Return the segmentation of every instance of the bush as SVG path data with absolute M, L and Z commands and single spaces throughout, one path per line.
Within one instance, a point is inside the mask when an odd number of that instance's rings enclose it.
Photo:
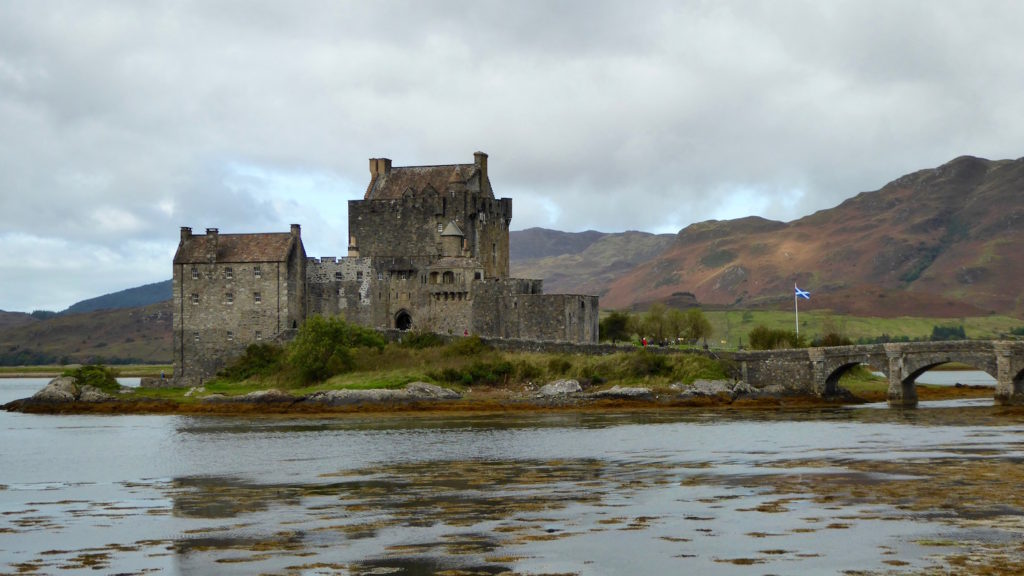
M 657 354 L 645 350 L 630 354 L 626 362 L 626 368 L 628 376 L 636 377 L 640 378 L 650 376 L 665 376 L 671 373 L 672 369 L 669 363 L 668 359 L 665 355 Z
M 247 347 L 243 355 L 234 362 L 220 371 L 217 375 L 231 381 L 242 381 L 257 376 L 268 376 L 281 370 L 284 357 L 284 349 L 280 346 L 270 343 L 253 343 Z
M 560 356 L 557 356 L 550 359 L 547 366 L 549 375 L 554 376 L 566 375 L 572 368 L 572 362 L 565 358 Z
M 804 336 L 799 336 L 793 331 L 777 329 L 771 329 L 759 324 L 748 335 L 751 348 L 757 350 L 771 350 L 789 348 L 802 348 L 807 346 Z
M 354 365 L 353 348 L 374 348 L 380 350 L 386 345 L 383 337 L 373 330 L 350 324 L 339 318 L 326 318 L 319 316 L 313 316 L 302 325 L 294 341 L 289 345 L 287 353 L 287 364 L 294 370 L 302 383 L 326 380 L 330 377 L 350 370 Z
M 1020 326 L 1022 327 L 1017 327 L 1010 330 L 1010 334 L 1020 336 L 1024 336 L 1024 326 Z
M 76 369 L 64 371 L 63 376 L 67 376 L 74 377 L 79 386 L 83 386 L 87 385 L 95 387 L 107 393 L 115 393 L 119 391 L 121 387 L 117 380 L 117 371 L 113 369 L 100 365 L 86 365 Z
M 428 374 L 435 379 L 450 383 L 458 383 L 466 386 L 477 385 L 507 383 L 515 372 L 515 366 L 509 361 L 500 360 L 492 362 L 478 361 L 464 368 L 446 368 L 437 373 Z
M 413 349 L 423 349 L 433 347 L 438 347 L 443 345 L 444 341 L 440 335 L 432 332 L 425 332 L 418 331 L 404 334 L 401 341 L 401 346 Z
M 930 341 L 966 340 L 965 332 L 962 325 L 958 325 L 954 326 L 934 326 L 930 337 Z
M 448 345 L 443 354 L 448 357 L 463 356 L 474 356 L 490 349 L 478 336 L 474 335 L 457 340 Z
M 834 333 L 829 333 L 824 336 L 815 338 L 812 342 L 812 346 L 820 347 L 851 345 L 852 341 L 847 337 Z

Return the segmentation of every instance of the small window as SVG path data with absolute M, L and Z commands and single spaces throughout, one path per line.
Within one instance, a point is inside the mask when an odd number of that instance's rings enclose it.
M 378 281 L 383 280 L 384 276 L 383 277 L 383 272 L 378 272 Z
M 231 267 L 225 267 L 224 271 L 224 275 L 225 279 L 229 280 L 233 279 L 233 268 Z
M 262 340 L 262 332 L 258 330 L 256 330 L 254 336 L 255 336 L 255 340 L 260 341 Z
M 199 295 L 198 293 L 192 293 L 191 296 L 191 301 L 193 305 L 198 305 L 200 300 Z
M 197 267 L 196 266 L 192 266 L 191 271 L 191 275 L 193 280 L 198 280 L 199 278 L 199 271 Z
M 234 298 L 233 293 L 229 292 L 225 294 L 225 302 L 230 305 L 233 304 Z
M 339 286 L 337 293 L 337 294 L 339 297 L 343 297 L 344 295 L 344 289 L 340 287 Z
M 363 280 L 363 272 L 361 271 L 357 271 L 356 274 L 356 280 L 360 282 Z
M 230 341 L 234 341 L 234 335 L 233 331 L 229 331 L 231 330 L 227 331 L 227 340 Z
M 200 340 L 199 332 L 198 331 L 194 331 L 193 334 L 193 338 L 194 342 L 199 342 Z
M 442 223 L 438 223 L 437 226 L 437 231 L 438 233 L 442 233 L 443 231 L 443 225 Z
M 260 304 L 262 300 L 260 292 L 255 292 L 254 291 L 253 296 L 254 303 L 259 304 Z
M 343 275 L 342 272 L 338 271 L 339 272 L 335 272 L 334 275 L 335 280 L 341 281 L 343 279 Z
M 496 243 L 492 243 L 492 260 L 495 261 L 497 260 L 496 249 Z
M 253 269 L 254 277 L 255 278 L 261 278 L 261 266 L 259 265 L 255 265 Z
M 480 271 L 476 271 L 474 274 L 474 279 L 477 280 L 481 280 L 482 278 L 482 274 Z

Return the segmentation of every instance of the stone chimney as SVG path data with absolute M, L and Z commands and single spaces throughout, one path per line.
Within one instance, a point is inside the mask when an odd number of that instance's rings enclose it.
M 211 263 L 217 262 L 216 261 L 218 245 L 219 230 L 216 228 L 207 228 L 206 231 L 207 238 L 206 247 L 206 254 L 207 260 Z
M 385 175 L 390 173 L 392 165 L 392 160 L 387 158 L 371 158 L 369 161 L 370 174 L 374 176 L 379 175 Z
M 487 163 L 488 155 L 480 151 L 474 152 L 474 163 L 481 174 L 481 181 L 486 182 L 488 178 L 487 169 Z
M 192 231 L 191 227 L 187 227 L 183 226 L 180 230 L 180 240 L 182 243 L 188 240 L 192 237 Z
M 298 224 L 291 224 L 291 236 L 297 238 L 301 237 L 301 226 Z

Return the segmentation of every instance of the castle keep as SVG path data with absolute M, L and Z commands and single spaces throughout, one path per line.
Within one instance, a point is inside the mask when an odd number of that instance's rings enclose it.
M 204 235 L 193 234 L 191 228 L 183 228 L 173 265 L 174 331 L 174 374 L 179 383 L 192 384 L 210 376 L 252 343 L 285 337 L 310 315 L 337 316 L 367 327 L 529 340 L 593 343 L 598 341 L 598 300 L 597 296 L 542 294 L 542 281 L 509 277 L 509 225 L 512 215 L 511 198 L 495 199 L 487 173 L 487 154 L 476 152 L 472 164 L 396 167 L 386 158 L 370 159 L 370 181 L 363 199 L 348 203 L 349 243 L 346 257 L 306 258 L 298 224 L 287 233 L 223 234 L 209 227 Z

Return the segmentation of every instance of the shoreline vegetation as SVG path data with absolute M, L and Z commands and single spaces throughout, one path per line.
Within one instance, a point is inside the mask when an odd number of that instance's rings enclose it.
M 787 392 L 782 386 L 758 390 L 730 379 L 728 362 L 696 354 L 663 355 L 624 346 L 623 352 L 602 356 L 497 351 L 473 336 L 448 343 L 431 334 L 410 334 L 400 343 L 385 343 L 376 333 L 337 321 L 323 320 L 303 329 L 295 340 L 285 347 L 268 344 L 252 345 L 240 359 L 200 386 L 185 388 L 162 387 L 170 376 L 169 366 L 77 367 L 10 367 L 0 370 L 0 377 L 57 377 L 39 394 L 4 405 L 5 410 L 34 413 L 77 414 L 339 415 L 350 414 L 493 414 L 514 412 L 666 410 L 715 407 L 724 409 L 801 408 L 885 401 L 888 383 L 865 368 L 853 370 L 839 382 L 844 394 L 834 399 Z M 992 386 L 917 386 L 920 401 L 993 397 Z M 142 377 L 142 387 L 121 387 L 115 377 Z M 955 365 L 948 369 L 971 368 Z

